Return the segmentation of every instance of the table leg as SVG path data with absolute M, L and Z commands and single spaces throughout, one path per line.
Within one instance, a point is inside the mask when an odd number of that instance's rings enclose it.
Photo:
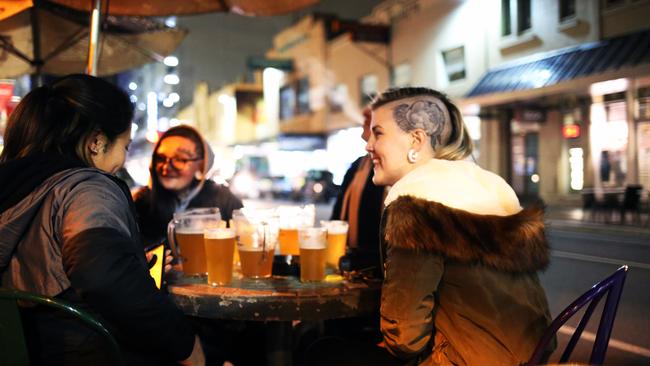
M 267 332 L 267 364 L 271 366 L 279 365 L 277 366 L 291 366 L 293 361 L 292 348 L 292 322 L 288 321 L 273 321 L 266 324 Z

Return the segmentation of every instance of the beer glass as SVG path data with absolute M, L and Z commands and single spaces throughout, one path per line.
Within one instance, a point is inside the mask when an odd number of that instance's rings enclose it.
M 321 221 L 321 225 L 327 230 L 327 232 L 326 265 L 331 268 L 338 269 L 339 259 L 345 254 L 346 250 L 347 234 L 349 226 L 347 222 L 338 220 L 334 220 L 330 221 Z
M 326 229 L 321 227 L 302 227 L 298 231 L 300 250 L 300 278 L 301 282 L 306 282 L 321 281 L 325 279 L 325 262 L 326 240 Z
M 223 285 L 230 283 L 232 279 L 233 261 L 235 242 L 235 229 L 220 228 L 205 228 L 203 233 L 206 257 L 207 270 L 208 274 L 208 283 L 214 286 Z
M 290 255 L 294 256 L 299 255 L 298 229 L 302 227 L 310 227 L 314 225 L 315 217 L 315 206 L 312 204 L 309 205 L 301 206 L 279 206 L 277 210 L 280 222 L 279 239 L 280 255 Z
M 257 214 L 250 212 L 233 216 L 233 222 L 235 227 L 237 239 L 237 247 L 240 259 L 242 275 L 249 278 L 266 278 L 271 277 L 275 248 L 278 238 L 278 219 L 266 211 L 263 215 L 258 212 Z
M 203 233 L 205 228 L 214 227 L 219 227 L 221 220 L 221 216 L 218 208 L 197 208 L 174 214 L 172 219 L 168 225 L 168 240 L 173 252 L 181 261 L 183 272 L 187 275 L 205 275 L 207 268 Z

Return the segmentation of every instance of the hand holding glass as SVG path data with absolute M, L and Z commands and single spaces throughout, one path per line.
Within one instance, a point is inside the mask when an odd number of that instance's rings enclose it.
M 204 275 L 207 271 L 205 247 L 203 237 L 204 229 L 210 227 L 219 227 L 221 220 L 220 212 L 218 208 L 201 208 L 173 214 L 175 215 L 168 225 L 168 239 L 172 250 L 181 260 L 183 271 L 186 275 Z

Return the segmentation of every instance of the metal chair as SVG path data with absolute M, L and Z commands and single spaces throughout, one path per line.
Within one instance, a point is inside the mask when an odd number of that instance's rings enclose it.
M 29 359 L 18 302 L 27 302 L 52 307 L 73 316 L 105 338 L 109 347 L 111 360 L 113 365 L 125 365 L 119 346 L 113 337 L 103 324 L 90 314 L 73 306 L 65 301 L 36 294 L 4 288 L 0 288 L 0 364 L 7 365 L 29 365 Z
M 554 338 L 557 331 L 564 324 L 584 306 L 589 304 L 578 326 L 569 341 L 559 361 L 560 364 L 566 363 L 574 349 L 584 329 L 600 300 L 604 295 L 608 294 L 603 310 L 588 365 L 603 365 L 618 305 L 622 291 L 628 268 L 625 264 L 611 275 L 602 281 L 596 284 L 567 307 L 557 316 L 548 328 L 536 348 L 527 365 L 538 365 L 544 361 L 545 351 Z

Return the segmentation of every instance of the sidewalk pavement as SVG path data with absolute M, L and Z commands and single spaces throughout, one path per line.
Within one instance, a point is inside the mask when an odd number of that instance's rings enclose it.
M 548 226 L 552 229 L 564 230 L 585 231 L 595 233 L 631 235 L 646 237 L 650 240 L 650 214 L 642 213 L 640 223 L 636 222 L 629 215 L 627 220 L 624 224 L 618 223 L 616 216 L 613 222 L 606 223 L 600 220 L 596 222 L 590 219 L 589 215 L 579 207 L 567 205 L 555 204 L 546 206 L 545 215 Z

